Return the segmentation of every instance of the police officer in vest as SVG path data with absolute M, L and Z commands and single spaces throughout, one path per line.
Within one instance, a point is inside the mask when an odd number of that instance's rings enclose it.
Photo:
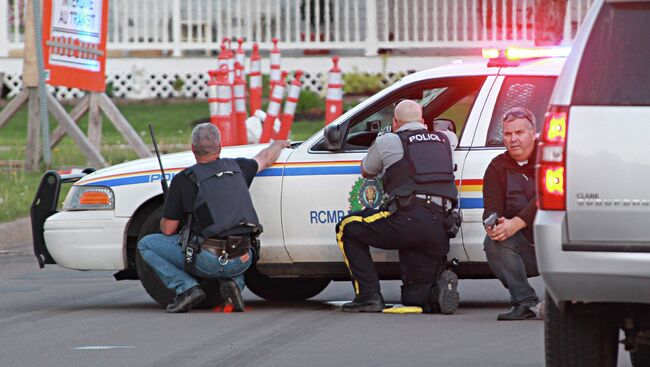
M 403 283 L 401 301 L 403 305 L 420 306 L 426 313 L 439 312 L 451 315 L 458 307 L 457 276 L 447 269 L 446 256 L 449 250 L 449 240 L 445 222 L 457 199 L 457 190 L 454 179 L 452 153 L 457 143 L 457 136 L 449 131 L 432 132 L 427 130 L 422 117 L 422 110 L 419 104 L 411 100 L 402 100 L 395 108 L 393 122 L 393 133 L 381 134 L 369 149 L 367 155 L 361 163 L 362 175 L 367 178 L 382 176 L 385 190 L 391 199 L 388 208 L 368 209 L 345 216 L 336 226 L 338 243 L 350 272 L 355 292 L 354 300 L 341 306 L 344 312 L 380 312 L 386 307 L 380 291 L 379 279 L 370 254 L 370 247 L 398 250 Z
M 282 149 L 290 146 L 287 141 L 276 141 L 256 155 L 253 159 L 237 158 L 220 158 L 221 139 L 219 130 L 212 123 L 202 123 L 193 129 L 191 147 L 197 163 L 174 176 L 166 200 L 160 226 L 161 233 L 148 235 L 140 240 L 138 247 L 143 260 L 152 267 L 165 285 L 176 292 L 176 296 L 166 309 L 171 313 L 186 312 L 204 300 L 206 295 L 196 278 L 216 278 L 220 280 L 220 291 L 226 302 L 232 304 L 234 311 L 245 311 L 241 291 L 244 287 L 244 273 L 252 263 L 252 258 L 256 255 L 252 246 L 261 229 L 248 188 L 257 173 L 272 165 L 277 159 Z M 184 250 L 180 245 L 182 238 L 178 232 L 184 225 L 191 228 Z

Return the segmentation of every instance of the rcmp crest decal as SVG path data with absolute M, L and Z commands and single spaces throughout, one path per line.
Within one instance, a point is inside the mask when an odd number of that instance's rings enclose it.
M 359 178 L 354 184 L 349 194 L 349 211 L 357 211 L 369 208 L 375 209 L 382 205 L 384 198 L 383 186 L 382 185 L 381 180 L 373 179 Z

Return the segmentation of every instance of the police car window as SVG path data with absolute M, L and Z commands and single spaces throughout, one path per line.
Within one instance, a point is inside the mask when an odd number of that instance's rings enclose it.
M 650 33 L 650 3 L 604 3 L 585 48 L 576 78 L 572 103 L 576 105 L 628 105 L 645 106 L 650 105 L 650 75 L 648 68 L 650 57 L 650 42 L 647 37 Z
M 499 93 L 493 113 L 488 132 L 485 146 L 503 146 L 502 127 L 501 120 L 504 113 L 509 109 L 515 107 L 523 107 L 529 109 L 536 118 L 537 130 L 539 133 L 556 78 L 556 77 L 511 76 L 506 78 Z

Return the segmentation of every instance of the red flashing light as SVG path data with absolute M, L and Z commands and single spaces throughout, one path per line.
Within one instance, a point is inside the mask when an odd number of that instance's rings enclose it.
M 564 106 L 551 106 L 546 114 L 538 149 L 537 165 L 537 173 L 538 207 L 543 210 L 565 210 L 566 206 L 566 150 L 568 115 L 568 107 Z

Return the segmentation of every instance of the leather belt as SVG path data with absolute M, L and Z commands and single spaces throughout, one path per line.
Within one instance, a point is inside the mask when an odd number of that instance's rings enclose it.
M 225 255 L 230 259 L 237 258 L 247 254 L 251 244 L 250 239 L 242 236 L 243 237 L 236 237 L 241 239 L 241 242 L 237 242 L 232 240 L 214 239 L 206 239 L 201 245 L 201 249 L 210 252 L 216 256 L 221 257 Z
M 416 194 L 416 204 L 423 205 L 429 203 L 436 204 L 444 208 L 444 205 L 443 205 L 445 201 L 446 200 L 439 196 L 433 196 L 421 194 Z

